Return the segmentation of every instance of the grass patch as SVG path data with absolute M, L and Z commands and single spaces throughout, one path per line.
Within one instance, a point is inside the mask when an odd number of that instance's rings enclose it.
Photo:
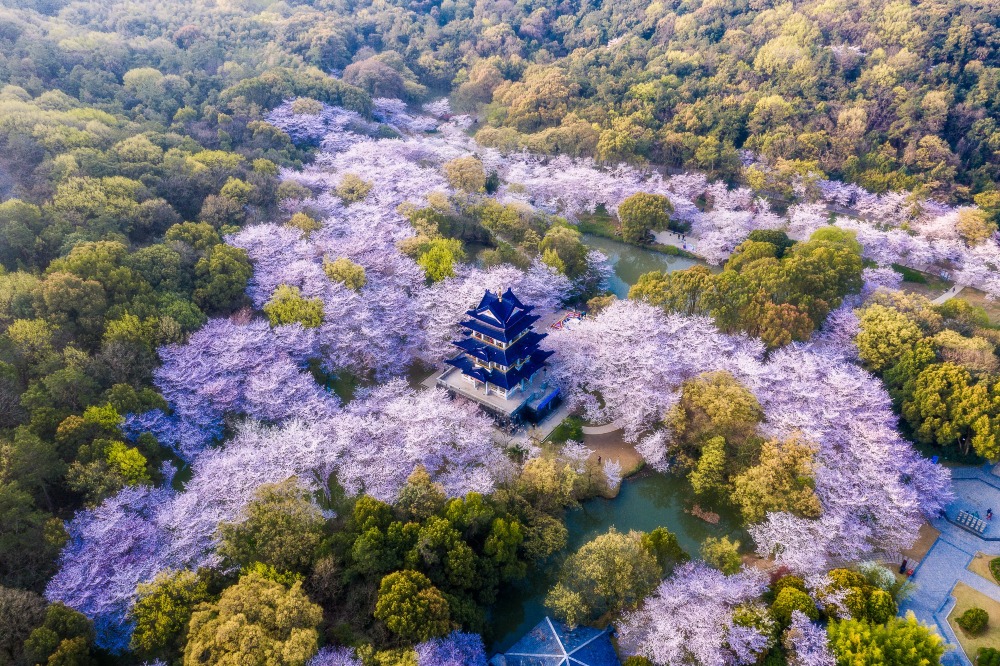
M 970 571 L 993 583 L 1000 583 L 1000 557 L 992 557 L 977 551 L 975 556 L 966 568 Z M 997 563 L 991 568 L 993 562 Z M 1000 622 L 1000 618 L 996 619 Z
M 690 252 L 672 245 L 667 245 L 656 243 L 650 243 L 652 244 L 642 246 L 654 251 L 667 255 L 693 259 L 698 259 L 698 257 Z
M 615 219 L 602 209 L 598 209 L 598 211 L 592 214 L 585 214 L 578 216 L 577 225 L 579 232 L 621 241 L 617 226 Z
M 579 416 L 570 416 L 565 419 L 552 431 L 547 439 L 551 443 L 562 444 L 570 440 L 582 442 L 584 436 L 582 431 L 583 421 Z
M 974 659 L 979 648 L 1000 646 L 1000 603 L 994 600 L 959 581 L 952 590 L 952 594 L 956 599 L 956 605 L 947 618 L 954 631 L 962 648 L 970 659 Z M 971 607 L 982 608 L 988 612 L 990 617 L 986 630 L 980 634 L 973 636 L 968 634 L 958 626 L 956 619 Z
M 891 264 L 891 268 L 902 276 L 904 281 L 922 284 L 927 284 L 928 281 L 926 276 L 922 272 L 899 264 L 895 263 Z
M 989 300 L 984 292 L 970 287 L 965 287 L 957 298 L 966 301 L 972 305 L 984 308 L 988 316 L 992 326 L 1000 326 L 1000 299 L 996 300 Z

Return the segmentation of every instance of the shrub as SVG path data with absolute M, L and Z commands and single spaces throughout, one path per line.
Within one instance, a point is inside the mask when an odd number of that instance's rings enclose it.
M 358 175 L 351 173 L 347 173 L 343 177 L 336 190 L 338 196 L 347 204 L 355 203 L 364 200 L 368 195 L 373 187 L 374 183 L 363 179 Z
M 776 620 L 784 626 L 790 625 L 792 613 L 797 610 L 802 612 L 812 620 L 818 619 L 819 613 L 815 603 L 807 593 L 794 587 L 786 586 L 776 596 L 775 600 L 771 607 L 772 614 Z
M 989 620 L 989 616 L 986 610 L 976 607 L 968 609 L 956 619 L 956 623 L 967 633 L 975 635 L 983 632 L 987 627 Z
M 701 549 L 701 556 L 706 563 L 718 569 L 728 576 L 734 574 L 741 568 L 741 558 L 739 553 L 740 541 L 731 541 L 726 537 L 717 538 L 709 537 L 703 543 Z
M 1000 651 L 996 648 L 980 648 L 977 654 L 976 661 L 976 666 L 1000 666 Z
M 341 257 L 332 261 L 324 260 L 323 267 L 328 278 L 332 281 L 343 283 L 348 288 L 354 291 L 359 291 L 366 285 L 367 281 L 366 272 L 363 266 L 356 263 L 345 257 Z
M 989 564 L 990 570 L 995 580 L 1000 584 L 1000 557 L 996 557 L 991 560 Z
M 866 602 L 866 615 L 871 622 L 879 624 L 884 623 L 897 614 L 897 606 L 890 593 L 881 589 L 875 589 L 871 593 Z
M 807 591 L 804 579 L 795 575 L 785 575 L 773 583 L 772 588 L 775 598 L 784 588 L 790 587 L 805 592 Z

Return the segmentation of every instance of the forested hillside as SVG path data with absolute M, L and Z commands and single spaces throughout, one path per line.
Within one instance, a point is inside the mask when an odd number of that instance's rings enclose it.
M 870 190 L 915 189 L 960 202 L 990 189 L 998 173 L 1000 87 L 998 9 L 988 0 L 902 2 L 623 2 L 471 2 L 161 3 L 38 3 L 37 12 L 7 9 L 3 19 L 3 79 L 36 95 L 56 88 L 88 104 L 127 109 L 132 120 L 177 121 L 200 126 L 191 132 L 201 141 L 243 140 L 242 121 L 274 102 L 276 73 L 255 81 L 262 72 L 287 67 L 309 79 L 307 68 L 344 73 L 345 80 L 377 96 L 418 98 L 452 90 L 459 110 L 488 105 L 482 141 L 502 147 L 592 155 L 604 160 L 650 160 L 672 166 L 696 167 L 734 178 L 740 168 L 739 149 L 751 149 L 788 174 L 815 171 L 858 183 Z M 40 156 L 27 151 L 10 164 L 15 179 L 37 164 Z M 233 116 L 234 127 L 216 127 L 219 111 Z M 148 67 L 158 69 L 163 78 L 136 70 Z
M 241 650 L 220 627 L 242 613 L 286 664 L 373 666 L 477 663 L 498 589 L 554 562 L 566 545 L 565 509 L 618 487 L 621 469 L 595 463 L 580 443 L 544 449 L 495 442 L 491 422 L 474 410 L 401 381 L 450 354 L 457 321 L 488 287 L 512 286 L 548 316 L 568 304 L 595 314 L 580 329 L 552 336 L 568 350 L 553 367 L 578 415 L 619 423 L 651 468 L 676 471 L 738 513 L 761 553 L 795 573 L 898 551 L 949 499 L 945 476 L 898 435 L 897 414 L 916 441 L 992 460 L 1000 450 L 1000 381 L 996 330 L 983 309 L 872 294 L 900 287 L 901 265 L 945 271 L 994 297 L 1000 294 L 995 238 L 1000 209 L 1000 5 L 989 0 L 862 0 L 641 2 L 637 0 L 235 2 L 3 0 L 0 4 L 0 630 L 0 664 L 214 663 Z M 621 304 L 605 292 L 606 258 L 581 242 L 582 218 L 638 245 L 654 230 L 696 234 L 703 259 L 725 268 L 644 274 Z M 820 605 L 802 619 L 755 602 L 718 610 L 722 627 L 743 611 L 748 647 L 738 656 L 712 631 L 700 663 L 755 663 L 788 657 L 779 636 L 816 629 L 808 620 L 848 621 L 820 600 L 849 588 L 875 588 L 844 575 L 794 588 Z M 700 382 L 749 403 L 747 424 L 713 424 L 672 442 L 681 402 Z M 666 529 L 617 542 L 646 564 L 654 584 L 688 558 Z M 728 582 L 699 564 L 684 573 L 772 603 L 779 591 L 753 572 Z M 979 401 L 972 419 L 959 403 L 934 411 L 952 385 Z M 632 653 L 649 654 L 657 638 L 633 617 Z M 606 612 L 636 610 L 653 584 Z M 784 495 L 768 491 L 770 474 L 796 486 Z M 264 609 L 295 608 L 272 626 Z

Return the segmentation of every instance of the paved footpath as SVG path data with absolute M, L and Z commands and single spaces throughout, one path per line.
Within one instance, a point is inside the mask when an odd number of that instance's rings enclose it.
M 935 305 L 940 305 L 953 298 L 959 294 L 964 289 L 964 285 L 959 285 L 957 284 L 952 287 L 943 294 L 932 300 L 931 303 Z
M 992 555 L 1000 555 L 1000 516 L 997 523 L 991 524 L 983 539 L 955 525 L 944 518 L 937 518 L 930 522 L 941 534 L 916 569 L 911 580 L 916 588 L 912 596 L 902 603 L 900 612 L 913 611 L 919 620 L 936 627 L 954 648 L 946 653 L 941 662 L 946 666 L 972 666 L 960 648 L 957 639 L 946 618 L 956 603 L 950 593 L 956 583 L 962 582 L 1000 603 L 1000 587 L 967 569 L 977 551 Z M 947 516 L 953 518 L 961 510 L 978 511 L 982 516 L 989 507 L 1000 515 L 1000 479 L 987 468 L 952 468 L 953 487 L 957 498 L 948 508 Z

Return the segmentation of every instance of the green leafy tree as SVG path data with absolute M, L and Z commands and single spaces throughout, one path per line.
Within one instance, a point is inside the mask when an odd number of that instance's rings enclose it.
M 276 287 L 271 299 L 262 307 L 272 326 L 276 326 L 299 323 L 308 328 L 315 328 L 321 326 L 323 319 L 323 304 L 321 299 L 317 298 L 308 299 L 301 296 L 299 288 L 283 284 Z
M 423 268 L 428 279 L 432 282 L 438 282 L 455 275 L 454 266 L 456 262 L 463 261 L 465 256 L 460 241 L 454 239 L 438 238 L 430 241 L 420 254 L 417 260 L 418 265 Z
M 661 568 L 662 575 L 668 575 L 673 569 L 675 565 L 684 563 L 690 559 L 689 554 L 681 547 L 675 534 L 663 527 L 659 527 L 642 535 L 641 542 L 644 548 L 649 552 L 653 554 Z
M 2 482 L 0 486 L 0 585 L 28 588 L 37 587 L 46 580 L 53 571 L 54 561 L 62 545 L 61 523 L 56 519 L 36 506 L 30 493 L 23 491 L 16 482 Z
M 415 543 L 405 557 L 406 568 L 418 570 L 426 574 L 432 582 L 440 587 L 454 590 L 475 589 L 479 582 L 477 578 L 477 558 L 475 553 L 448 520 L 438 517 L 431 517 L 421 524 Z
M 332 281 L 343 283 L 348 288 L 354 291 L 359 291 L 366 285 L 367 281 L 366 273 L 364 267 L 357 264 L 344 256 L 332 261 L 324 260 L 323 267 L 328 278 Z
M 137 600 L 130 614 L 135 626 L 131 641 L 131 649 L 146 659 L 160 658 L 173 661 L 182 655 L 187 634 L 188 625 L 195 608 L 200 604 L 211 600 L 213 596 L 209 593 L 207 581 L 191 571 L 165 571 L 158 574 L 151 582 L 140 584 L 137 589 Z
M 774 601 L 771 606 L 771 612 L 774 617 L 782 626 L 786 627 L 790 624 L 792 613 L 797 610 L 802 612 L 813 621 L 819 618 L 819 611 L 814 601 L 806 592 L 791 586 L 786 586 L 777 593 Z
M 84 666 L 94 663 L 91 653 L 94 636 L 93 628 L 89 618 L 57 601 L 47 607 L 42 625 L 31 632 L 24 644 L 24 656 L 32 663 L 53 666 L 68 664 Z
M 726 440 L 720 436 L 716 436 L 705 442 L 701 449 L 701 454 L 689 475 L 688 479 L 696 495 L 722 497 L 728 488 L 726 477 Z
M 707 266 L 697 265 L 687 270 L 670 273 L 656 271 L 643 274 L 629 290 L 629 299 L 642 300 L 670 311 L 691 315 L 696 314 L 706 314 L 708 310 L 707 298 L 715 286 L 715 276 Z
M 199 260 L 195 266 L 196 281 L 193 300 L 204 310 L 214 312 L 225 312 L 233 310 L 244 302 L 244 293 L 253 271 L 246 250 L 223 244 L 219 244 L 212 247 L 206 256 Z
M 30 591 L 13 588 L 0 587 L 0 625 L 5 629 L 0 635 L 0 663 L 12 665 L 22 663 L 24 643 L 33 630 L 42 625 L 46 615 L 46 603 L 43 597 Z
M 582 243 L 580 231 L 565 226 L 557 225 L 552 227 L 546 232 L 539 245 L 539 249 L 543 254 L 544 261 L 572 279 L 581 276 L 587 269 L 587 247 Z
M 364 180 L 359 176 L 353 173 L 345 173 L 342 179 L 336 190 L 338 196 L 347 204 L 355 203 L 364 200 L 368 195 L 374 186 L 373 182 Z
M 438 483 L 433 482 L 428 472 L 422 465 L 418 465 L 410 475 L 405 486 L 401 489 L 395 505 L 398 514 L 406 521 L 423 521 L 440 512 L 443 508 L 447 499 L 443 487 Z
M 560 570 L 558 581 L 546 597 L 545 604 L 558 618 L 573 626 L 590 621 L 607 612 L 615 613 L 627 609 L 635 608 L 641 600 L 653 590 L 661 578 L 662 568 L 655 555 L 643 546 L 641 533 L 635 532 L 624 534 L 612 528 L 609 532 L 593 539 L 568 558 Z
M 832 620 L 828 626 L 830 646 L 839 666 L 937 666 L 945 649 L 945 642 L 936 631 L 918 622 L 911 610 L 904 618 L 894 618 L 883 624 L 875 624 L 862 620 Z
M 223 591 L 217 602 L 200 604 L 191 616 L 183 661 L 186 666 L 245 663 L 303 666 L 318 650 L 318 627 L 322 619 L 322 609 L 310 601 L 297 581 L 290 588 L 254 573 L 241 576 L 237 583 Z
M 97 439 L 92 442 L 81 446 L 76 459 L 70 466 L 67 473 L 66 481 L 69 488 L 83 495 L 89 504 L 94 505 L 125 487 L 149 483 L 151 479 L 148 469 L 148 461 L 138 449 L 117 440 Z
M 644 241 L 651 230 L 660 230 L 668 228 L 673 207 L 668 198 L 662 195 L 643 193 L 632 194 L 618 206 L 618 215 L 622 237 L 626 242 L 635 243 Z
M 20 267 L 34 267 L 48 252 L 43 234 L 44 220 L 41 209 L 35 205 L 19 199 L 9 199 L 0 203 L 0 264 L 10 270 Z
M 34 292 L 34 310 L 51 324 L 86 342 L 97 341 L 102 328 L 104 315 L 108 306 L 106 295 L 101 283 L 94 280 L 82 279 L 70 273 L 55 272 L 47 275 Z
M 526 564 L 519 558 L 519 551 L 525 540 L 525 531 L 518 519 L 499 517 L 492 522 L 489 533 L 483 546 L 483 553 L 494 569 L 498 571 L 503 580 L 516 580 L 524 577 L 526 570 Z
M 721 438 L 727 446 L 722 460 L 726 466 L 724 478 L 728 478 L 744 469 L 755 461 L 757 450 L 756 426 L 763 418 L 763 412 L 755 396 L 738 382 L 731 374 L 724 372 L 704 373 L 683 383 L 680 401 L 665 415 L 664 422 L 673 430 L 676 452 L 684 463 L 692 467 L 696 466 L 707 444 L 715 438 Z M 711 466 L 707 469 L 714 469 L 719 460 L 717 452 L 710 457 Z M 719 478 L 714 472 L 706 480 Z M 717 449 L 718 441 L 712 445 Z
M 865 309 L 860 318 L 860 330 L 856 338 L 860 358 L 875 372 L 881 372 L 898 362 L 904 353 L 912 349 L 924 336 L 919 327 L 903 313 L 896 309 L 877 304 L 873 304 Z
M 976 666 L 1000 666 L 1000 649 L 989 647 L 982 647 L 978 649 L 976 659 Z
M 911 398 L 903 404 L 903 413 L 919 441 L 946 447 L 955 446 L 965 455 L 972 449 L 979 455 L 992 460 L 1000 458 L 1000 423 L 997 419 L 995 403 L 997 387 L 990 387 L 984 382 L 974 382 L 968 370 L 948 362 L 927 366 L 915 380 Z
M 385 624 L 387 628 L 402 639 L 416 642 L 447 634 L 452 628 L 448 601 L 423 573 L 411 570 L 401 570 L 385 576 L 380 583 L 374 616 Z
M 321 228 L 322 225 L 315 219 L 303 212 L 297 212 L 286 222 L 286 226 L 299 229 L 302 233 L 304 237 L 309 237 L 311 233 Z
M 454 188 L 469 193 L 478 193 L 484 190 L 486 182 L 486 175 L 481 161 L 476 156 L 464 156 L 446 162 L 443 167 L 450 185 Z
M 811 518 L 819 517 L 822 508 L 815 492 L 813 456 L 816 448 L 795 438 L 784 441 L 768 440 L 761 446 L 760 463 L 733 478 L 733 490 L 732 499 L 740 508 L 745 522 L 754 523 L 763 520 L 767 513 L 784 511 Z
M 989 615 L 987 611 L 978 607 L 972 607 L 963 612 L 955 621 L 966 633 L 973 635 L 983 634 L 989 625 Z
M 245 567 L 257 561 L 272 566 L 280 571 L 307 572 L 315 559 L 317 549 L 323 537 L 326 521 L 318 507 L 312 502 L 308 493 L 293 478 L 278 484 L 265 484 L 256 491 L 254 500 L 245 507 L 239 520 L 219 526 L 220 545 L 217 550 L 221 556 L 233 564 Z
M 739 551 L 741 545 L 739 541 L 732 541 L 727 537 L 707 537 L 702 545 L 700 552 L 703 560 L 710 565 L 718 569 L 728 576 L 737 573 L 741 567 L 742 561 Z

